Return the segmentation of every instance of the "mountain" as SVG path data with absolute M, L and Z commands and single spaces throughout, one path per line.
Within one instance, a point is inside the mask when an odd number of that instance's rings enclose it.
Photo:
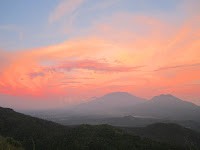
M 95 115 L 109 115 L 107 116 L 118 115 L 123 116 L 124 110 L 127 107 L 132 107 L 138 104 L 145 102 L 145 99 L 137 97 L 128 93 L 124 92 L 113 92 L 115 93 L 110 93 L 94 100 L 84 103 L 75 106 L 70 110 L 75 114 Z
M 12 137 L 22 143 L 22 144 L 26 150 L 30 150 L 34 149 L 41 150 L 57 150 L 55 149 L 64 150 L 111 150 L 135 150 L 133 149 L 142 150 L 146 150 L 148 147 L 148 150 L 183 150 L 182 146 L 177 146 L 163 143 L 154 141 L 150 139 L 145 138 L 141 138 L 138 136 L 131 135 L 120 129 L 107 125 L 98 125 L 94 126 L 88 125 L 84 125 L 71 127 L 63 126 L 53 122 L 40 119 L 18 113 L 11 109 L 7 108 L 0 108 L 0 135 L 7 137 Z
M 168 143 L 179 146 L 182 145 L 187 148 L 190 149 L 200 149 L 200 142 L 199 144 L 200 138 L 200 133 L 181 126 L 176 124 L 170 123 L 155 123 L 157 124 L 152 124 L 145 127 L 135 128 L 123 128 L 123 130 L 124 130 L 131 134 L 149 138 L 162 142 Z
M 152 99 L 145 102 L 141 104 L 135 105 L 134 107 L 130 108 L 131 107 L 128 108 L 132 115 L 141 116 L 152 117 L 169 119 L 186 120 L 200 120 L 200 106 L 198 106 L 192 103 L 184 101 L 178 98 L 168 94 L 169 95 L 162 95 L 153 97 Z
M 86 123 L 91 124 L 100 124 L 104 123 L 117 126 L 142 126 L 158 122 L 171 122 L 180 124 L 185 126 L 190 127 L 196 130 L 200 130 L 200 107 L 192 103 L 184 101 L 172 95 L 163 95 L 153 97 L 151 100 L 147 100 L 132 95 L 128 93 L 122 92 L 118 92 L 114 93 L 111 93 L 104 96 L 88 102 L 77 105 L 61 112 L 57 111 L 50 111 L 46 113 L 30 113 L 34 116 L 60 123 L 66 125 L 70 125 Z M 124 116 L 131 116 L 134 118 L 128 118 Z

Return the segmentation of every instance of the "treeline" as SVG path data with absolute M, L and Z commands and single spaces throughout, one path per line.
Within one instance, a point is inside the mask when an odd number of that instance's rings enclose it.
M 142 137 L 132 135 L 115 127 L 107 125 L 94 125 L 96 126 L 88 125 L 84 125 L 73 127 L 68 127 L 64 126 L 51 122 L 21 114 L 9 109 L 0 108 L 0 135 L 7 137 L 13 137 L 14 139 L 19 141 L 26 150 L 184 150 L 184 147 L 171 145 L 166 143 L 163 143 L 146 138 L 140 138 Z

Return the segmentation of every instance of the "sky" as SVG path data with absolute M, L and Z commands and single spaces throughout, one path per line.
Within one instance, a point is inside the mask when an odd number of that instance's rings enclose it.
M 18 109 L 46 109 L 66 107 L 91 100 L 95 97 L 100 97 L 111 92 L 128 92 L 136 96 L 150 99 L 154 96 L 162 94 L 171 94 L 187 101 L 200 105 L 200 0 L 95 0 L 50 0 L 46 1 L 36 0 L 20 0 L 16 1 L 10 0 L 0 0 L 0 106 Z

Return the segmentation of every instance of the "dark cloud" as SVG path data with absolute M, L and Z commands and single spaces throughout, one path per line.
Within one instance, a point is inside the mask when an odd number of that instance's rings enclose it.
M 46 75 L 42 72 L 34 72 L 29 74 L 30 78 L 32 78 L 32 79 L 36 77 L 41 76 L 42 77 Z

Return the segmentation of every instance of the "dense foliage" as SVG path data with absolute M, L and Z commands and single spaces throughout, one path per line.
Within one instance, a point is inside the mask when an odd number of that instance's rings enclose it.
M 162 142 L 169 143 L 173 145 L 181 145 L 185 147 L 187 149 L 200 149 L 200 133 L 184 127 L 176 124 L 170 123 L 155 123 L 157 124 L 148 125 L 147 127 L 131 128 L 121 128 L 125 131 L 131 134 L 144 137 L 150 138 L 154 140 Z
M 161 143 L 154 141 L 150 139 L 145 138 L 141 138 L 138 136 L 131 135 L 120 129 L 107 125 L 98 125 L 94 126 L 90 125 L 84 125 L 73 127 L 68 127 L 57 124 L 52 122 L 39 119 L 21 114 L 9 109 L 0 108 L 0 134 L 4 136 L 11 137 L 21 142 L 26 150 L 180 150 L 184 148 Z
M 12 138 L 9 137 L 7 138 L 0 136 L 0 150 L 24 150 L 22 147 L 21 143 L 17 141 Z
M 73 129 L 71 137 L 71 145 L 70 149 L 89 150 L 140 150 L 147 150 L 145 149 L 152 150 L 175 150 L 182 149 L 177 147 L 176 147 L 165 144 L 163 144 L 159 142 L 155 142 L 149 139 L 143 138 L 137 137 L 139 136 L 134 136 L 130 135 L 123 131 L 117 128 L 107 125 L 94 125 L 96 126 L 88 125 L 82 125 Z

